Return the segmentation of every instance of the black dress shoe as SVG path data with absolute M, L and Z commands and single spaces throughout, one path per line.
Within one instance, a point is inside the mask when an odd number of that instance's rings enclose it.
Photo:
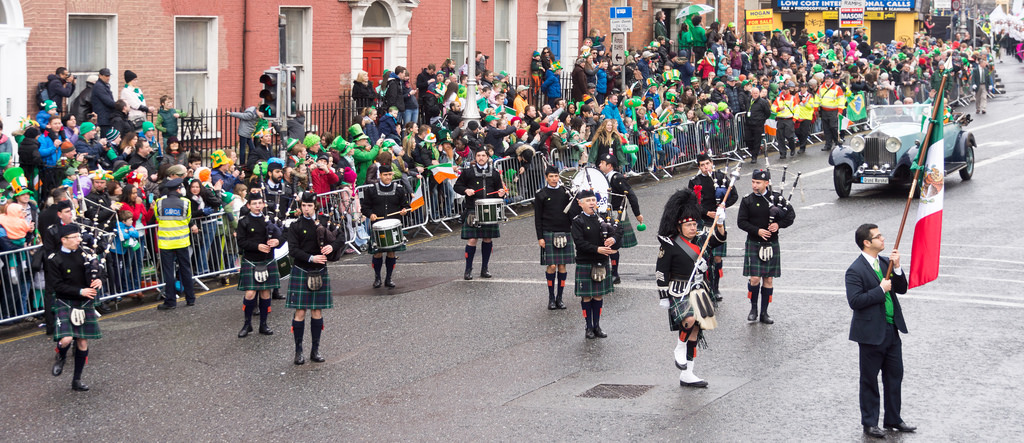
M 608 334 L 603 333 L 602 329 L 598 327 L 597 327 L 592 330 L 594 335 L 598 338 L 606 338 Z
M 162 303 L 157 306 L 158 311 L 159 310 L 172 310 L 176 308 L 176 305 L 168 305 L 164 303 Z
M 91 388 L 90 387 L 79 380 L 73 380 L 72 383 L 72 389 L 75 391 L 83 391 L 81 392 L 87 391 Z
M 758 312 L 756 308 L 752 308 L 748 315 L 747 320 L 749 322 L 756 322 L 758 319 Z
M 681 380 L 680 381 L 680 386 L 687 387 L 703 388 L 707 388 L 708 386 L 708 382 L 704 380 L 702 380 L 698 382 L 688 383 Z
M 311 352 L 310 359 L 310 360 L 314 362 L 321 363 L 325 361 L 325 358 L 320 354 L 319 350 L 314 348 Z
M 757 160 L 756 157 L 752 157 L 750 161 L 751 164 L 757 164 Z
M 298 349 L 295 353 L 294 362 L 295 365 L 303 365 L 306 361 L 302 351 Z
M 876 426 L 864 426 L 864 434 L 870 437 L 877 438 L 885 438 L 885 433 L 881 429 Z
M 195 306 L 195 301 L 190 301 L 192 302 L 186 302 L 186 306 Z
M 716 292 L 713 294 L 714 300 L 715 302 L 719 302 L 723 301 L 723 298 L 720 292 Z
M 243 338 L 253 331 L 251 324 L 246 323 L 243 327 L 238 334 L 238 338 Z
M 61 376 L 66 360 L 66 356 L 63 357 L 58 353 L 54 364 L 52 368 L 52 376 Z
M 887 429 L 892 430 L 900 432 L 914 432 L 917 428 L 909 425 L 904 422 L 894 425 L 883 425 Z
M 258 332 L 263 335 L 273 335 L 274 332 L 269 328 L 269 326 L 265 324 L 261 324 L 259 327 Z
M 110 313 L 113 311 L 105 304 L 107 303 L 101 303 L 95 307 L 95 310 L 101 314 L 105 315 Z
M 769 325 L 774 323 L 773 319 L 766 313 L 762 313 L 760 316 L 760 322 L 764 324 L 769 324 Z
M 596 336 L 593 329 L 589 328 L 586 329 L 585 337 L 588 339 L 592 339 L 596 338 Z
M 806 152 L 806 147 L 802 147 L 798 149 L 800 154 L 805 154 Z
M 483 278 L 492 278 L 492 276 L 487 269 L 482 269 L 480 275 Z
M 464 280 L 471 280 L 473 279 L 472 272 L 471 270 L 467 270 L 464 275 Z
M 284 300 L 286 297 L 278 292 L 272 294 L 272 299 L 277 300 Z
M 823 146 L 822 145 L 821 151 L 829 151 L 830 149 L 830 148 Z
M 785 159 L 787 158 L 785 153 L 780 153 L 779 158 L 780 160 Z
M 548 310 L 554 310 L 558 309 L 554 301 L 549 301 L 548 308 Z
M 391 278 L 387 278 L 384 283 L 384 287 L 385 286 L 388 288 L 395 288 L 396 286 L 395 284 Z
M 566 305 L 561 301 L 563 300 L 556 299 L 556 303 L 555 301 L 556 307 L 560 310 L 564 310 L 566 309 Z
M 379 276 L 377 277 L 376 277 L 373 283 L 373 288 L 380 288 L 382 285 L 382 281 Z

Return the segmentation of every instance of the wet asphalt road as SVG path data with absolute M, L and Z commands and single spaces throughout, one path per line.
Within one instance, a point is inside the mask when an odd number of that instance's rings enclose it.
M 851 199 L 837 200 L 825 156 L 814 146 L 804 156 L 773 164 L 804 173 L 794 200 L 797 222 L 782 233 L 783 276 L 775 282 L 774 325 L 747 324 L 741 236 L 735 226 L 736 209 L 729 209 L 730 242 L 719 328 L 707 334 L 710 349 L 699 352 L 697 374 L 710 381 L 708 390 L 682 389 L 671 357 L 675 341 L 654 291 L 655 230 L 665 198 L 691 175 L 689 171 L 659 182 L 649 180 L 635 185 L 650 229 L 639 235 L 640 246 L 623 252 L 622 283 L 606 300 L 602 322 L 609 339 L 586 341 L 578 304 L 567 284 L 568 311 L 547 311 L 545 286 L 529 214 L 504 224 L 492 260 L 493 279 L 461 280 L 463 243 L 457 234 L 417 240 L 399 261 L 396 290 L 372 290 L 367 256 L 350 257 L 332 266 L 335 308 L 327 312 L 322 349 L 328 362 L 294 367 L 289 312 L 277 301 L 270 319 L 276 335 L 235 338 L 241 323 L 241 295 L 234 287 L 216 288 L 199 298 L 197 306 L 163 313 L 131 301 L 101 321 L 104 338 L 93 342 L 85 379 L 94 389 L 84 394 L 69 390 L 72 361 L 58 380 L 49 374 L 53 354 L 51 341 L 27 328 L 9 328 L 0 340 L 0 395 L 2 440 L 178 441 L 531 440 L 855 441 L 862 439 L 857 398 L 857 345 L 847 339 L 851 312 L 845 299 L 842 275 L 858 254 L 852 231 L 864 221 L 878 224 L 892 247 L 907 191 L 879 186 L 857 187 Z M 948 176 L 940 279 L 900 297 L 911 334 L 904 336 L 903 418 L 920 431 L 888 438 L 910 441 L 1021 441 L 1024 437 L 1024 390 L 1019 382 L 1024 363 L 1024 243 L 1016 228 L 1024 212 L 1005 198 L 1021 189 L 1024 148 L 1018 141 L 1024 118 L 1017 110 L 1024 101 L 1024 69 L 1016 63 L 997 66 L 1010 94 L 990 101 L 988 115 L 977 116 L 971 127 L 979 142 L 974 180 Z M 614 399 L 580 397 L 597 384 L 626 384 L 638 397 Z M 902 245 L 905 267 L 910 263 L 914 210 Z M 749 165 L 739 190 L 749 192 Z

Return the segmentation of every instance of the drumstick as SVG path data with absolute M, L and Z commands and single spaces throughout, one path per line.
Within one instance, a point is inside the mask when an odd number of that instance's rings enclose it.
M 403 210 L 396 211 L 385 215 L 385 217 L 388 217 L 399 214 L 406 209 L 401 209 Z

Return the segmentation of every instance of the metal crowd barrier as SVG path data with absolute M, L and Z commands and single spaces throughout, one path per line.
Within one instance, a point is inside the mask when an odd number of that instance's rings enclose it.
M 521 163 L 516 157 L 503 158 L 495 161 L 494 166 L 500 173 L 507 192 L 505 197 L 506 207 L 511 213 L 516 214 L 508 205 L 531 205 L 536 193 L 545 183 L 544 172 L 548 163 L 545 155 L 535 155 L 530 163 L 526 164 Z

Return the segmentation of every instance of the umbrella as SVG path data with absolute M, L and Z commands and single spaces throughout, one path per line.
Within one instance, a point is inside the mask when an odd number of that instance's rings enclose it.
M 712 6 L 701 4 L 692 4 L 681 10 L 677 13 L 676 20 L 681 20 L 687 16 L 693 14 L 697 14 L 702 15 L 714 11 L 714 9 Z

